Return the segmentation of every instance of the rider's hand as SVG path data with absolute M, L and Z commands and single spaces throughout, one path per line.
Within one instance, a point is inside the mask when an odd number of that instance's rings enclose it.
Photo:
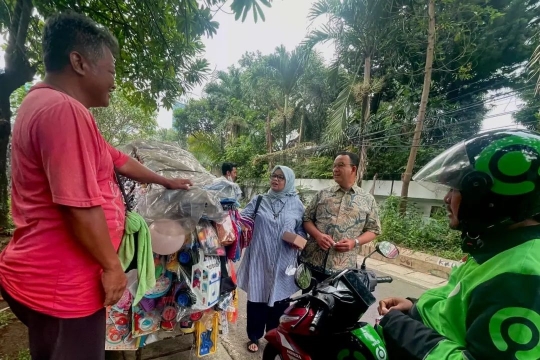
M 378 311 L 380 315 L 385 315 L 391 310 L 398 310 L 402 312 L 408 312 L 412 308 L 414 304 L 410 300 L 403 298 L 391 297 L 393 298 L 387 298 L 379 302 Z
M 182 189 L 183 190 L 189 190 L 190 188 L 193 184 L 191 180 L 187 179 L 176 178 L 174 179 L 169 179 L 166 184 L 165 186 L 167 189 L 174 190 Z
M 102 274 L 102 285 L 105 293 L 105 297 L 104 306 L 114 305 L 119 301 L 123 294 L 126 288 L 127 284 L 127 278 L 120 265 L 112 270 L 104 270 Z
M 334 242 L 331 236 L 322 233 L 315 239 L 320 248 L 324 250 L 327 250 L 334 246 Z
M 339 252 L 346 252 L 350 251 L 354 248 L 356 244 L 355 240 L 349 239 L 343 239 L 341 240 L 335 244 L 334 249 Z

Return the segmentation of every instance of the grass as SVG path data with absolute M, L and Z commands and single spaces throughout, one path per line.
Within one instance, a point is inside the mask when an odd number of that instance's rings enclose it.
M 14 319 L 16 319 L 15 315 L 9 310 L 5 310 L 0 313 L 0 329 L 5 327 L 11 323 Z
M 0 357 L 0 360 L 31 360 L 31 358 L 30 353 L 28 349 L 20 350 L 16 357 L 12 357 L 10 356 L 3 358 L 5 357 Z

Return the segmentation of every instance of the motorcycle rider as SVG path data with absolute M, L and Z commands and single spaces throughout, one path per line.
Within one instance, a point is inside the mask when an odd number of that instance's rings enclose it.
M 450 228 L 462 231 L 462 249 L 468 256 L 461 265 L 453 270 L 446 286 L 426 291 L 419 299 L 390 298 L 382 300 L 379 305 L 379 313 L 384 316 L 380 323 L 390 359 L 423 359 L 427 360 L 456 359 L 504 359 L 535 360 L 540 358 L 540 224 L 536 219 L 540 219 L 540 134 L 524 130 L 500 130 L 480 134 L 447 150 L 434 159 L 417 173 L 414 180 L 427 187 L 445 185 L 450 189 L 444 200 L 449 212 Z

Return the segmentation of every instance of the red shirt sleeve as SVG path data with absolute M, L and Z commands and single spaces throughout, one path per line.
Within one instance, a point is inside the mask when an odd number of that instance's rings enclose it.
M 115 168 L 117 169 L 121 167 L 127 163 L 129 159 L 129 156 L 122 152 L 117 149 L 108 143 L 106 143 L 113 162 Z
M 36 153 L 40 157 L 45 174 L 48 180 L 53 202 L 60 205 L 75 207 L 92 207 L 100 205 L 105 202 L 97 180 L 98 167 L 106 149 L 105 144 L 88 110 L 67 100 L 46 109 L 42 112 L 31 131 Z

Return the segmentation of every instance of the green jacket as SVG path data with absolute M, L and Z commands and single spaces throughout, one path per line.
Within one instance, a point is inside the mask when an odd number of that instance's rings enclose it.
M 487 239 L 481 249 L 471 253 L 472 257 L 452 271 L 447 285 L 427 291 L 422 295 L 408 314 L 394 310 L 389 312 L 381 321 L 390 360 L 423 359 L 427 360 L 488 359 L 497 359 L 536 360 L 540 359 L 540 226 L 531 226 L 500 233 Z

